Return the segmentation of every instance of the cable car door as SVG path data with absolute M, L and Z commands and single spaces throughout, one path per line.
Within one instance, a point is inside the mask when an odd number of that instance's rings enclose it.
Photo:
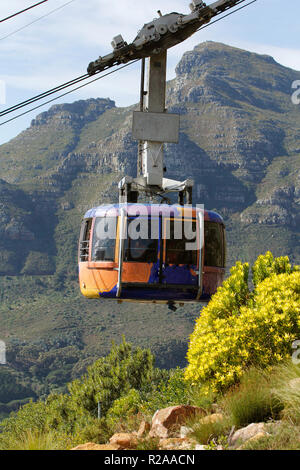
M 165 217 L 163 220 L 163 250 L 161 276 L 161 283 L 168 285 L 176 285 L 184 287 L 195 287 L 195 294 L 200 290 L 202 279 L 202 269 L 199 269 L 199 265 L 202 266 L 202 247 L 201 240 L 203 232 L 202 218 L 200 216 L 198 220 L 194 218 L 169 218 Z
M 124 231 L 125 235 L 122 249 L 118 250 L 122 255 L 122 259 L 119 260 L 119 265 L 123 264 L 123 270 L 122 282 L 127 284 L 127 288 L 134 284 L 137 288 L 142 285 L 154 285 L 159 283 L 160 259 L 160 222 L 159 217 L 143 217 L 129 216 L 124 224 Z

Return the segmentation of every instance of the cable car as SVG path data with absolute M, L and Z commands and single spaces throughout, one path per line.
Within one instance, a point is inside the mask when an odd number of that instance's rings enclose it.
M 202 207 L 193 207 L 192 197 L 194 180 L 179 181 L 164 177 L 167 170 L 164 160 L 164 143 L 179 143 L 180 114 L 169 113 L 166 107 L 167 49 L 183 41 L 201 25 L 209 22 L 211 18 L 244 0 L 219 0 L 208 7 L 203 1 L 193 0 L 190 15 L 169 14 L 147 24 L 132 44 L 128 45 L 120 35 L 115 37 L 112 43 L 114 49 L 112 53 L 98 59 L 88 66 L 89 75 L 110 68 L 115 64 L 124 63 L 142 58 L 140 100 L 140 110 L 133 112 L 132 138 L 138 141 L 137 164 L 137 177 L 125 176 L 119 183 L 119 204 L 94 207 L 85 214 L 82 224 L 79 245 L 79 281 L 82 294 L 88 298 L 113 299 L 120 302 L 127 301 L 167 303 L 172 310 L 177 303 L 208 301 L 222 283 L 225 275 L 225 226 L 221 216 Z M 138 204 L 140 194 L 152 201 L 158 196 L 162 198 L 163 204 Z M 178 193 L 178 204 L 174 205 L 166 195 L 170 193 Z M 147 86 L 145 90 L 145 61 L 148 57 Z
M 115 205 L 95 207 L 86 213 L 82 223 L 79 246 L 79 278 L 81 293 L 88 298 L 114 299 L 120 301 L 133 301 L 153 303 L 165 303 L 171 306 L 175 303 L 196 302 L 206 302 L 223 282 L 225 271 L 225 229 L 223 219 L 217 213 L 186 206 L 161 204 L 117 204 Z

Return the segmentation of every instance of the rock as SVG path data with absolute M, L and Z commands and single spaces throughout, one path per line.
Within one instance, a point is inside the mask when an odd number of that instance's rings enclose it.
M 268 435 L 268 433 L 264 431 L 258 433 L 249 439 L 236 449 L 238 450 L 242 450 L 246 447 L 248 443 L 257 441 L 264 437 Z
M 202 417 L 206 414 L 202 409 L 197 407 L 186 405 L 179 405 L 159 410 L 153 416 L 151 429 L 149 435 L 151 437 L 167 438 L 172 436 L 175 433 L 179 431 L 181 425 L 185 425 L 187 421 L 196 417 L 197 416 Z
M 137 447 L 138 441 L 137 437 L 133 434 L 129 433 L 117 433 L 112 436 L 109 441 L 111 445 L 116 446 L 118 450 L 129 449 L 134 449 Z
M 137 437 L 140 438 L 145 437 L 149 432 L 151 428 L 151 424 L 149 422 L 143 421 L 142 421 L 140 425 L 139 429 L 137 433 Z
M 224 419 L 223 415 L 219 413 L 216 413 L 209 415 L 201 419 L 200 422 L 202 424 L 210 424 L 220 422 Z
M 266 430 L 267 426 L 266 423 L 252 423 L 246 427 L 239 430 L 234 433 L 230 440 L 230 446 L 233 447 L 240 445 L 244 443 L 250 439 L 254 437 L 260 433 L 264 433 L 264 435 L 266 434 Z
M 197 444 L 194 449 L 195 450 L 201 451 L 206 450 L 207 450 L 206 446 L 204 445 Z
M 107 451 L 114 450 L 118 450 L 118 447 L 114 445 L 108 444 L 101 445 L 90 442 L 85 444 L 80 445 L 70 450 L 75 451 L 79 450 L 88 451 L 93 450 L 97 451 L 104 450 L 102 451 L 109 450 Z
M 159 443 L 159 449 L 162 450 L 189 450 L 195 447 L 195 441 L 185 438 L 169 438 L 167 439 L 161 439 Z
M 186 426 L 181 426 L 180 431 L 180 438 L 185 438 L 193 432 L 193 429 Z

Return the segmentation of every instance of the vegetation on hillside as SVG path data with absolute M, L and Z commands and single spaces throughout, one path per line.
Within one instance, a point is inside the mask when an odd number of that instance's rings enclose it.
M 189 346 L 187 369 L 162 370 L 155 367 L 154 358 L 150 350 L 135 347 L 124 340 L 118 345 L 114 344 L 109 354 L 90 365 L 83 376 L 70 382 L 67 393 L 53 393 L 44 399 L 24 405 L 1 424 L 0 449 L 29 448 L 68 448 L 86 441 L 105 443 L 114 432 L 135 430 L 143 419 L 149 420 L 157 409 L 179 404 L 190 404 L 203 407 L 208 414 L 216 410 L 224 416 L 221 422 L 191 422 L 192 435 L 199 443 L 213 446 L 226 441 L 233 426 L 239 428 L 254 422 L 269 421 L 270 425 L 268 436 L 258 443 L 251 443 L 250 448 L 300 448 L 298 437 L 300 433 L 300 366 L 292 362 L 292 343 L 300 337 L 300 267 L 290 265 L 288 257 L 276 258 L 269 252 L 257 259 L 252 268 L 253 290 L 249 286 L 249 266 L 238 263 L 232 268 L 231 275 L 219 289 L 197 321 Z M 293 429 L 293 433 L 287 434 L 286 428 Z
M 42 281 L 34 277 L 12 278 L 0 278 L 0 315 L 2 319 L 0 339 L 5 340 L 7 349 L 6 353 L 7 365 L 1 366 L 1 370 L 9 374 L 19 393 L 17 400 L 1 393 L 2 383 L 0 379 L 0 419 L 30 399 L 44 398 L 51 393 L 66 393 L 68 383 L 81 377 L 89 365 L 109 353 L 112 341 L 119 342 L 123 333 L 128 341 L 143 348 L 149 347 L 154 355 L 156 367 L 167 369 L 185 366 L 188 337 L 191 332 L 194 319 L 198 314 L 198 305 L 188 312 L 182 307 L 175 312 L 169 311 L 167 307 L 159 306 L 152 308 L 150 314 L 138 304 L 125 304 L 121 306 L 114 302 L 90 301 L 81 296 L 77 284 L 68 281 L 63 291 L 58 290 L 51 277 L 44 277 Z M 156 327 L 159 321 L 161 327 L 158 331 Z
M 131 115 L 135 106 L 119 109 L 112 100 L 99 98 L 54 106 L 34 119 L 30 127 L 0 148 L 0 340 L 6 341 L 8 363 L 5 369 L 16 389 L 18 398 L 10 401 L 7 395 L 0 394 L 0 419 L 31 398 L 44 397 L 51 393 L 67 393 L 67 383 L 81 376 L 96 357 L 108 355 L 112 341 L 118 341 L 122 334 L 136 346 L 152 349 L 157 365 L 163 368 L 185 367 L 187 342 L 199 313 L 198 306 L 189 305 L 170 313 L 168 307 L 151 305 L 121 305 L 107 301 L 89 301 L 81 296 L 77 281 L 77 248 L 80 223 L 85 211 L 96 204 L 118 202 L 117 182 L 126 174 L 136 176 L 137 143 L 131 139 Z M 237 260 L 253 262 L 259 253 L 270 248 L 275 257 L 287 253 L 292 263 L 300 263 L 299 225 L 299 110 L 290 100 L 290 84 L 300 78 L 299 72 L 283 67 L 270 58 L 214 42 L 204 42 L 183 56 L 176 70 L 176 76 L 167 86 L 167 105 L 170 111 L 181 113 L 180 143 L 166 145 L 165 159 L 168 177 L 176 179 L 191 176 L 195 181 L 194 202 L 216 210 L 223 216 L 226 224 L 228 266 L 233 266 Z

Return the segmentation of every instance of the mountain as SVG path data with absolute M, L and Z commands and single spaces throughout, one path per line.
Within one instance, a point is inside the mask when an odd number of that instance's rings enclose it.
M 112 338 L 118 341 L 122 333 L 133 343 L 152 347 L 157 354 L 159 364 L 166 367 L 184 363 L 187 339 L 193 328 L 194 319 L 199 313 L 199 306 L 183 307 L 171 313 L 163 306 L 120 305 L 108 302 L 88 301 L 79 295 L 77 283 L 77 241 L 81 219 L 86 210 L 97 204 L 118 201 L 117 183 L 125 174 L 136 176 L 137 143 L 131 139 L 132 112 L 137 106 L 118 108 L 112 100 L 100 98 L 54 106 L 36 117 L 29 128 L 0 148 L 0 337 L 9 343 L 9 366 L 25 376 L 19 381 L 24 385 L 37 379 L 36 393 L 45 393 L 52 387 L 62 386 L 94 357 L 108 352 Z M 276 255 L 289 255 L 293 263 L 299 263 L 300 133 L 299 107 L 291 103 L 292 83 L 300 78 L 300 73 L 276 63 L 272 57 L 252 53 L 219 43 L 205 42 L 184 54 L 176 69 L 176 77 L 168 83 L 167 103 L 168 111 L 182 114 L 179 145 L 166 145 L 165 160 L 168 177 L 178 179 L 192 177 L 195 181 L 194 203 L 204 203 L 207 208 L 214 209 L 222 214 L 227 225 L 228 268 L 237 260 L 252 262 L 258 254 L 270 250 Z M 73 358 L 65 365 L 63 351 Z M 40 374 L 36 370 L 46 358 Z M 158 332 L 155 326 L 158 321 L 161 326 Z

